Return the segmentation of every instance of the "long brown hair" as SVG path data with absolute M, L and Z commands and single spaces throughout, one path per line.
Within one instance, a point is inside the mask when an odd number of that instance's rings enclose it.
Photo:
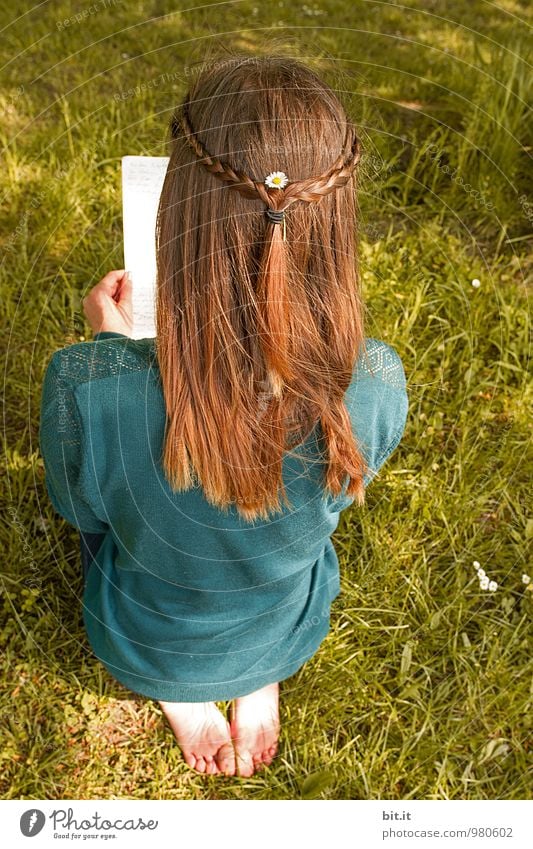
M 200 484 L 209 503 L 226 510 L 232 503 L 246 521 L 284 510 L 279 497 L 290 507 L 281 476 L 283 456 L 306 438 L 319 420 L 326 453 L 324 487 L 337 496 L 348 478 L 346 493 L 362 504 L 365 461 L 356 443 L 343 399 L 364 340 L 357 248 L 356 166 L 361 153 L 357 132 L 333 90 L 302 62 L 280 55 L 220 58 L 201 68 L 182 104 L 172 114 L 170 159 L 159 206 L 157 226 L 157 352 L 167 416 L 162 464 L 171 488 L 183 491 Z M 285 188 L 268 188 L 264 179 L 273 171 L 283 171 L 290 180 Z M 286 211 L 285 230 L 266 216 L 267 208 Z

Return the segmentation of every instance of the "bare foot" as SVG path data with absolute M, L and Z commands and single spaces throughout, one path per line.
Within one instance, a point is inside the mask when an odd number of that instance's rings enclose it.
M 235 750 L 237 765 L 237 776 L 251 776 L 255 770 L 271 763 L 276 752 L 280 728 L 279 717 L 279 683 L 273 683 L 251 694 L 236 699 L 230 706 L 230 728 Z
M 159 701 L 172 729 L 187 765 L 201 773 L 210 774 L 223 773 L 227 775 L 235 775 L 235 753 L 232 742 L 229 724 L 213 702 L 205 703 L 184 703 Z

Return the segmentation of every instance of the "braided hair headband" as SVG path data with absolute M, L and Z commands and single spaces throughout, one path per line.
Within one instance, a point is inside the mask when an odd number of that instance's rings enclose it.
M 203 166 L 220 180 L 230 183 L 243 195 L 253 199 L 259 196 L 266 204 L 265 213 L 269 221 L 275 224 L 283 223 L 283 240 L 286 240 L 285 210 L 277 210 L 270 206 L 271 197 L 264 187 L 272 189 L 284 189 L 288 184 L 293 196 L 288 198 L 287 206 L 296 201 L 317 202 L 326 194 L 343 185 L 348 181 L 360 158 L 361 152 L 359 140 L 355 132 L 348 124 L 346 131 L 344 150 L 350 133 L 354 133 L 348 156 L 341 153 L 333 165 L 322 177 L 315 180 L 313 191 L 308 186 L 309 180 L 290 183 L 286 174 L 281 171 L 271 172 L 262 182 L 253 180 L 245 173 L 234 169 L 229 165 L 224 165 L 216 158 L 212 156 L 198 139 L 190 121 L 188 108 L 189 100 L 187 96 L 179 113 L 172 118 L 171 129 L 173 138 L 178 138 L 179 128 L 183 130 L 184 137 L 194 152 L 202 161 Z

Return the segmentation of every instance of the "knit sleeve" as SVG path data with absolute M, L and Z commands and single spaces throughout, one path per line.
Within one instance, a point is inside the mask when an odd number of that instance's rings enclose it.
M 405 429 L 408 410 L 408 399 L 405 373 L 400 357 L 391 345 L 370 338 L 367 343 L 366 356 L 361 358 L 358 364 L 355 391 L 350 393 L 348 402 L 355 433 L 368 464 L 368 470 L 365 476 L 365 486 L 370 483 L 399 444 Z
M 53 355 L 46 372 L 42 390 L 39 436 L 39 444 L 44 463 L 46 488 L 52 504 L 57 512 L 68 522 L 79 530 L 91 533 L 101 533 L 107 531 L 108 525 L 100 517 L 96 516 L 83 491 L 82 477 L 83 455 L 83 431 L 74 391 L 75 386 L 69 374 L 63 374 L 61 368 L 61 350 Z
M 392 347 L 376 339 L 368 339 L 365 354 L 357 360 L 352 381 L 345 396 L 345 401 L 350 417 L 355 438 L 367 464 L 367 471 L 364 477 L 365 488 L 374 479 L 381 468 L 400 443 L 406 424 L 408 409 L 408 398 L 405 374 L 400 357 Z M 347 481 L 341 493 L 329 502 L 330 510 L 341 510 L 353 503 L 354 499 L 346 496 Z

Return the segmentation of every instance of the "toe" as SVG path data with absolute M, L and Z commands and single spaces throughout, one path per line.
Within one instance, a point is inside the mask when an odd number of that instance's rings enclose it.
M 235 751 L 231 743 L 227 743 L 220 747 L 220 748 L 215 756 L 215 760 L 220 771 L 227 775 L 235 775 Z
M 262 754 L 262 760 L 266 765 L 270 765 L 275 756 L 277 748 L 273 746 L 268 749 L 265 749 Z
M 182 753 L 185 761 L 187 765 L 191 768 L 195 769 L 196 767 L 196 758 L 192 753 L 183 751 Z
M 217 765 L 213 759 L 210 759 L 206 760 L 206 774 L 216 774 L 218 773 L 218 769 Z
M 254 769 L 253 760 L 249 751 L 242 750 L 237 752 L 236 762 L 237 760 L 237 774 L 242 777 L 249 777 L 253 775 Z
M 196 765 L 195 767 L 197 771 L 201 773 L 205 773 L 206 771 L 206 764 L 204 759 L 203 756 L 201 756 L 196 758 Z

